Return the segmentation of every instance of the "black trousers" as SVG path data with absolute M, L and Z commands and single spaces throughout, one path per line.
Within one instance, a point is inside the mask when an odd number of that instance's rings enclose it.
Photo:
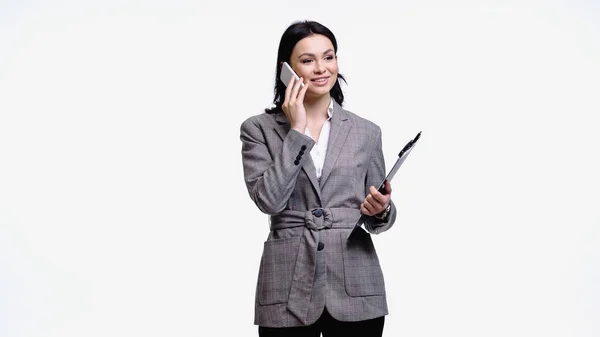
M 309 326 L 301 327 L 279 328 L 271 328 L 259 326 L 258 330 L 260 337 L 320 337 L 322 332 L 322 337 L 381 337 L 383 332 L 384 322 L 384 316 L 368 320 L 355 322 L 342 322 L 336 320 L 325 310 L 317 322 Z

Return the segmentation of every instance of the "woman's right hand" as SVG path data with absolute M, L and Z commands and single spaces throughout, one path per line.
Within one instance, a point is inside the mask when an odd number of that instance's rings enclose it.
M 303 77 L 296 81 L 293 76 L 289 82 L 286 90 L 284 102 L 282 108 L 290 123 L 291 128 L 292 128 L 303 134 L 304 134 L 307 122 L 306 113 L 303 102 L 306 91 L 308 87 L 308 83 L 305 83 L 301 89 L 301 85 L 303 82 Z

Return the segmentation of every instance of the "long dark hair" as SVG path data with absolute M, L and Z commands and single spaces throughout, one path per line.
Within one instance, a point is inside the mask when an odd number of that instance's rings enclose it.
M 301 40 L 306 37 L 316 34 L 324 35 L 330 40 L 334 48 L 334 52 L 337 56 L 337 41 L 334 35 L 328 28 L 317 22 L 305 20 L 306 21 L 297 21 L 290 25 L 283 34 L 280 41 L 276 66 L 276 72 L 274 90 L 274 97 L 273 102 L 276 106 L 265 109 L 266 113 L 275 113 L 280 111 L 285 97 L 286 86 L 279 78 L 281 74 L 281 66 L 283 62 L 290 62 L 290 58 L 294 47 Z M 330 91 L 330 95 L 339 105 L 343 105 L 344 97 L 340 84 L 340 80 L 346 81 L 344 77 L 338 73 L 336 82 Z

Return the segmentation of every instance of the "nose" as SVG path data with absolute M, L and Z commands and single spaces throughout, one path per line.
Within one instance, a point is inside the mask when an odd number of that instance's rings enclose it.
M 326 71 L 326 68 L 324 62 L 321 60 L 317 60 L 315 66 L 314 72 L 318 74 L 320 74 Z

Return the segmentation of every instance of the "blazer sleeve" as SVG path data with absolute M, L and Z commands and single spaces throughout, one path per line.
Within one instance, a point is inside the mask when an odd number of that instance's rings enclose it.
M 370 186 L 374 186 L 377 188 L 381 182 L 382 182 L 386 175 L 385 163 L 382 148 L 382 139 L 381 128 L 376 125 L 375 140 L 375 146 L 367 171 L 365 190 L 368 195 Z M 378 234 L 384 232 L 391 228 L 395 221 L 397 212 L 395 205 L 391 199 L 390 201 L 391 209 L 386 221 L 385 222 L 373 216 L 368 216 L 364 224 L 365 228 L 369 233 Z
M 315 143 L 313 139 L 293 129 L 289 130 L 284 138 L 280 151 L 272 154 L 273 149 L 269 147 L 268 140 L 282 142 L 273 129 L 261 124 L 261 119 L 251 118 L 243 122 L 240 129 L 240 138 L 242 142 L 242 161 L 245 181 L 249 195 L 259 209 L 264 213 L 272 215 L 284 210 L 296 184 L 297 177 L 304 163 L 310 155 L 311 150 Z

